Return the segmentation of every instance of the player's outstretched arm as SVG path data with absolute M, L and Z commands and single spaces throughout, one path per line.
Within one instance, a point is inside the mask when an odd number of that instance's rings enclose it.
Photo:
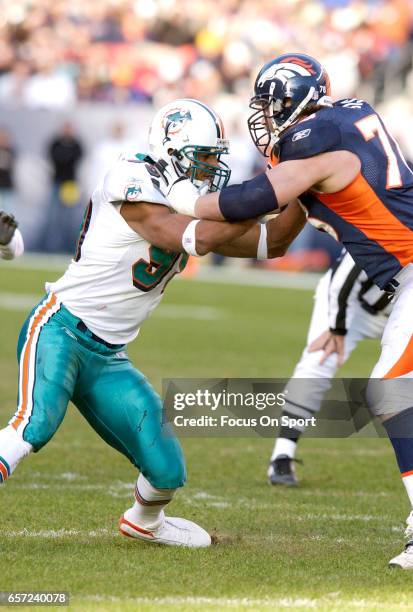
M 305 225 L 306 219 L 305 215 L 297 201 L 289 203 L 286 209 L 275 217 L 264 224 L 257 223 L 242 236 L 225 245 L 218 248 L 216 252 L 220 254 L 232 257 L 251 258 L 265 259 L 279 257 L 283 256 L 291 243 L 297 236 Z
M 24 244 L 22 236 L 20 232 L 17 228 L 18 224 L 14 216 L 4 211 L 0 211 L 0 258 L 9 260 L 22 255 L 24 251 Z
M 164 205 L 139 202 L 139 204 L 123 204 L 121 208 L 121 215 L 126 220 L 130 227 L 146 240 L 157 247 L 176 252 L 186 252 L 193 255 L 204 255 L 209 252 L 216 251 L 220 246 L 237 238 L 244 234 L 255 222 L 250 220 L 236 223 L 201 220 L 196 220 L 187 216 L 173 213 Z
M 334 151 L 303 159 L 283 161 L 273 168 L 242 184 L 225 187 L 220 191 L 197 197 L 185 189 L 185 181 L 175 182 L 168 197 L 174 208 L 178 212 L 201 218 L 220 220 L 243 220 L 247 218 L 256 218 L 262 215 L 277 211 L 286 204 L 312 188 L 329 193 L 337 192 L 349 184 L 360 170 L 360 161 L 353 153 L 346 151 Z

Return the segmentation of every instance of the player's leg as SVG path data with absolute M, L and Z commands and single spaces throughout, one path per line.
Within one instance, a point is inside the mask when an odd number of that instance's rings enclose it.
M 286 387 L 286 403 L 282 413 L 284 422 L 291 418 L 312 418 L 320 409 L 324 395 L 331 388 L 331 380 L 337 369 L 337 355 L 331 355 L 324 363 L 319 364 L 324 351 L 308 352 L 308 346 L 328 328 L 328 318 L 329 301 L 328 292 L 330 280 L 330 270 L 320 281 L 316 289 L 314 306 L 307 338 L 307 344 L 295 369 L 292 377 Z M 297 485 L 297 480 L 293 466 L 298 442 L 306 427 L 281 425 L 272 453 L 267 474 L 270 484 Z M 345 340 L 345 361 L 350 354 L 362 337 L 358 328 L 354 327 L 348 333 Z
M 407 545 L 402 553 L 390 561 L 390 565 L 413 570 L 413 392 L 413 319 L 411 314 L 413 307 L 413 265 L 404 270 L 396 300 L 382 339 L 382 349 L 379 361 L 373 370 L 369 387 L 369 396 L 373 411 L 378 415 L 392 444 L 405 488 L 408 495 L 412 511 L 408 518 L 406 531 Z
M 119 355 L 106 355 L 104 367 L 101 362 L 89 365 L 89 371 L 83 373 L 85 379 L 80 379 L 74 397 L 75 404 L 98 434 L 110 445 L 126 456 L 140 470 L 135 489 L 135 500 L 133 506 L 127 510 L 120 520 L 120 530 L 125 535 L 152 542 L 174 545 L 194 546 L 207 546 L 211 543 L 210 537 L 202 528 L 185 519 L 165 517 L 164 509 L 171 501 L 177 489 L 184 485 L 186 477 L 184 458 L 180 445 L 168 424 L 163 422 L 162 406 L 160 398 L 142 374 L 135 369 L 126 357 Z M 95 368 L 95 372 L 91 372 L 90 368 Z
M 63 420 L 75 381 L 77 373 L 76 361 L 73 354 L 74 342 L 64 331 L 58 321 L 60 308 L 53 296 L 48 296 L 30 314 L 21 331 L 18 343 L 19 375 L 18 407 L 8 426 L 0 430 L 0 484 L 8 478 L 21 460 L 33 450 L 38 451 L 49 441 Z

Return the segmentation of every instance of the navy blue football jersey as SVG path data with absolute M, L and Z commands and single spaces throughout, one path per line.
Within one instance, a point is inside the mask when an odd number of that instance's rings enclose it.
M 323 108 L 286 131 L 279 141 L 279 162 L 302 159 L 331 151 L 347 150 L 357 155 L 361 163 L 361 171 L 351 184 L 339 192 L 331 194 L 320 193 L 312 190 L 301 195 L 299 199 L 308 214 L 308 220 L 317 227 L 331 234 L 344 245 L 358 265 L 365 270 L 369 278 L 381 288 L 385 288 L 402 267 L 413 261 L 413 175 L 395 141 L 386 129 L 380 117 L 368 103 L 355 99 L 346 99 L 336 102 L 332 108 Z

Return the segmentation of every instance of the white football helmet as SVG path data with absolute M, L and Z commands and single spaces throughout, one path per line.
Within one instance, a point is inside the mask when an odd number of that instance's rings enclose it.
M 178 99 L 164 106 L 156 113 L 149 130 L 149 153 L 158 160 L 163 159 L 168 163 L 172 163 L 179 172 L 187 176 L 198 187 L 208 184 L 210 192 L 218 190 L 227 185 L 231 172 L 228 165 L 221 161 L 221 155 L 229 153 L 229 142 L 225 137 L 222 121 L 216 113 L 206 105 L 194 99 Z M 199 156 L 216 156 L 216 164 L 208 163 L 200 158 Z

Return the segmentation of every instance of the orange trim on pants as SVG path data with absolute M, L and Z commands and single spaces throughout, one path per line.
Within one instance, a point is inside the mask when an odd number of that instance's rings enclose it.
M 400 357 L 396 363 L 392 367 L 382 378 L 385 379 L 396 378 L 407 374 L 413 370 L 413 335 L 412 335 L 405 349 Z
M 20 376 L 22 376 L 22 396 L 20 400 L 20 409 L 18 413 L 11 424 L 16 431 L 22 421 L 27 410 L 28 398 L 29 367 L 30 353 L 35 332 L 48 310 L 50 310 L 56 303 L 56 297 L 53 293 L 50 299 L 49 299 L 36 316 L 31 326 L 21 362 L 22 364 L 22 371 Z

